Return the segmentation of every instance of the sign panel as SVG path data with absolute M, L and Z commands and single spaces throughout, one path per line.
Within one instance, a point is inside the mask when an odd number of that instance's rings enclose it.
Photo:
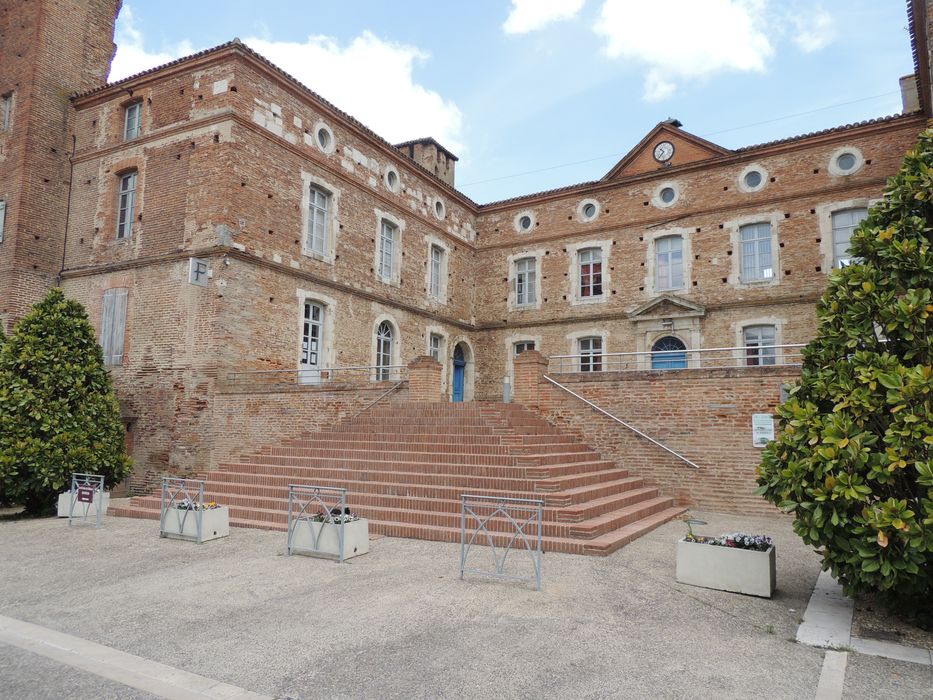
M 208 285 L 208 279 L 210 275 L 207 261 L 199 258 L 189 258 L 189 283 L 193 285 L 205 287 Z
M 752 414 L 753 447 L 760 448 L 764 448 L 771 441 L 775 438 L 774 420 L 772 414 Z
M 95 489 L 90 486 L 78 486 L 76 494 L 76 501 L 82 503 L 93 503 Z

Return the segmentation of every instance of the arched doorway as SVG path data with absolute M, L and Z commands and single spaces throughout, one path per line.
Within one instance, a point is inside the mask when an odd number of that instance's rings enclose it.
M 665 370 L 687 368 L 687 357 L 685 344 L 678 338 L 674 336 L 665 336 L 655 342 L 652 347 L 651 368 Z
M 458 343 L 454 348 L 453 357 L 452 388 L 452 402 L 464 402 L 464 396 L 466 369 L 466 355 L 462 343 Z

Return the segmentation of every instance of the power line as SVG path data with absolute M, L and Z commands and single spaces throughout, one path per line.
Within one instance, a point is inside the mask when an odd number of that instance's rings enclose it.
M 899 94 L 901 91 L 892 91 L 872 96 L 857 99 L 826 106 L 762 121 L 701 134 L 703 138 L 757 126 L 769 124 L 836 108 Z M 460 187 L 464 187 L 510 179 L 527 175 L 550 171 L 587 163 L 604 160 L 608 158 L 619 158 L 628 152 L 618 152 L 596 157 L 510 174 L 461 184 Z

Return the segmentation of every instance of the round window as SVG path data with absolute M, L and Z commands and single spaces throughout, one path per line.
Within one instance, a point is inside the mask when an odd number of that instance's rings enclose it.
M 393 170 L 389 170 L 386 174 L 386 184 L 389 189 L 394 192 L 398 191 L 399 185 L 399 176 L 397 172 Z
M 330 146 L 331 142 L 331 136 L 327 129 L 320 127 L 317 132 L 317 140 L 319 145 L 322 150 L 328 150 Z
M 847 152 L 839 155 L 836 160 L 837 167 L 842 171 L 850 171 L 854 169 L 857 163 L 856 157 L 853 153 Z
M 762 174 L 757 171 L 750 171 L 745 175 L 744 179 L 744 183 L 746 187 L 750 189 L 754 189 L 760 186 L 762 182 Z
M 661 201 L 666 204 L 672 203 L 676 197 L 676 191 L 671 187 L 666 187 L 661 190 L 659 197 Z
M 582 212 L 586 219 L 591 219 L 595 217 L 597 213 L 597 209 L 595 204 L 591 203 L 587 203 L 583 208 Z
M 438 200 L 435 203 L 435 214 L 437 218 L 442 219 L 445 214 L 445 207 L 442 201 Z
M 532 225 L 532 221 L 531 217 L 527 215 L 523 215 L 519 220 L 519 225 L 522 230 L 526 231 L 530 229 Z

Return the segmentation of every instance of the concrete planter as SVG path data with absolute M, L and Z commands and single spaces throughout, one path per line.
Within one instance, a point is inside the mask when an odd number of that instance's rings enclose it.
M 291 553 L 339 558 L 339 540 L 338 529 L 342 526 L 331 523 L 324 523 L 301 519 L 294 526 L 291 542 Z M 368 553 L 369 549 L 369 542 L 368 519 L 361 519 L 344 524 L 344 560 L 357 556 Z
M 95 492 L 93 503 L 87 503 L 75 502 L 74 507 L 74 516 L 85 517 L 85 507 L 88 507 L 87 514 L 87 518 L 96 518 L 98 509 L 101 504 L 101 496 L 100 492 Z M 69 510 L 71 503 L 71 491 L 59 494 L 57 508 L 57 516 L 61 518 L 65 518 L 69 517 Z M 110 492 L 103 492 L 102 514 L 105 514 L 109 506 Z
M 163 519 L 160 536 L 198 541 L 197 530 L 197 521 L 198 511 L 174 508 L 168 508 Z M 200 542 L 221 538 L 229 535 L 229 507 L 221 506 L 217 508 L 200 511 L 202 519 L 202 534 Z
M 766 551 L 756 551 L 680 540 L 677 545 L 676 578 L 678 582 L 697 586 L 770 598 L 776 586 L 775 549 L 773 545 Z

